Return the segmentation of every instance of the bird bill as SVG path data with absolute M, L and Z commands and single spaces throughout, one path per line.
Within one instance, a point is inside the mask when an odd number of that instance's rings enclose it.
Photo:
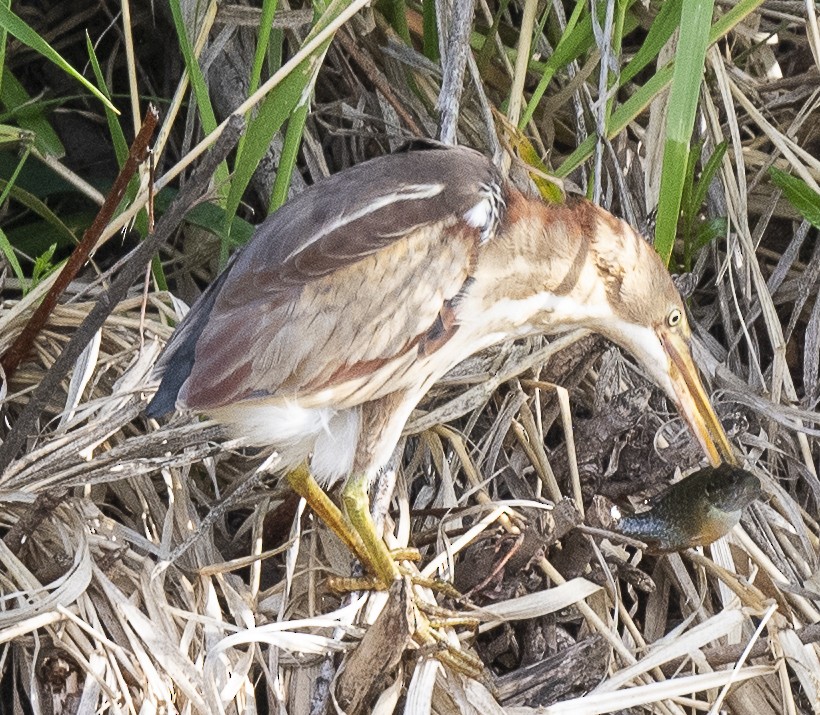
M 714 410 L 702 384 L 688 345 L 681 336 L 666 330 L 660 330 L 659 335 L 662 345 L 670 360 L 670 378 L 679 410 L 714 467 L 724 462 L 737 464 L 726 434 Z

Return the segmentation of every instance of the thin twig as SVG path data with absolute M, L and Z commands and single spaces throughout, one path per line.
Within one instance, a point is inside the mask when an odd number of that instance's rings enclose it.
M 368 78 L 378 92 L 383 96 L 412 134 L 417 137 L 424 137 L 426 133 L 406 108 L 407 103 L 401 100 L 392 89 L 388 80 L 369 55 L 361 51 L 357 45 L 349 35 L 347 29 L 343 28 L 337 33 L 336 38 L 349 56 Z
M 139 166 L 147 157 L 150 141 L 157 126 L 159 115 L 155 107 L 149 105 L 142 127 L 131 145 L 129 155 L 91 226 L 86 230 L 81 241 L 74 250 L 48 292 L 10 348 L 2 357 L 2 365 L 8 381 L 19 365 L 30 351 L 37 336 L 50 316 L 60 297 L 87 260 L 103 231 L 111 220 L 125 193 L 129 182 Z
M 201 196 L 217 167 L 236 143 L 244 126 L 244 119 L 239 115 L 232 115 L 221 136 L 157 224 L 155 233 L 149 236 L 133 251 L 120 272 L 106 292 L 99 296 L 97 302 L 38 386 L 31 393 L 28 401 L 0 449 L 0 473 L 5 470 L 23 446 L 49 397 L 57 390 L 60 383 L 79 357 L 91 336 L 98 331 L 116 305 L 124 298 L 128 290 L 141 275 L 145 266 L 157 249 L 172 235 L 187 213 Z
M 732 645 L 718 646 L 703 649 L 702 654 L 711 667 L 717 668 L 737 661 L 747 647 L 745 643 Z M 820 624 L 814 623 L 794 631 L 802 644 L 809 645 L 820 641 Z M 747 660 L 769 656 L 775 657 L 768 639 L 758 641 L 751 649 L 747 655 Z M 669 661 L 662 666 L 663 671 L 669 675 L 676 673 L 686 661 L 688 657 L 682 657 Z

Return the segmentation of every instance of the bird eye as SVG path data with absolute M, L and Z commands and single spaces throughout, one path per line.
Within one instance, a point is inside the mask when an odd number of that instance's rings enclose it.
M 668 315 L 667 319 L 667 323 L 669 327 L 677 327 L 682 321 L 682 315 L 681 311 L 677 308 L 673 308 Z

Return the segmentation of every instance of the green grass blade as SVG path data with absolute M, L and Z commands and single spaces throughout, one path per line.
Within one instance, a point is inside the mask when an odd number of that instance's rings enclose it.
M 259 88 L 262 69 L 269 45 L 272 31 L 274 17 L 278 4 L 278 0 L 264 0 L 262 7 L 262 14 L 259 31 L 250 78 L 249 87 L 249 95 L 254 93 Z
M 26 143 L 24 139 L 21 144 L 25 147 L 9 180 L 0 193 L 0 206 L 5 206 L 7 197 L 14 186 L 17 179 L 31 152 L 31 143 Z M 20 281 L 22 286 L 25 286 L 23 272 L 11 245 L 6 235 L 0 230 L 0 248 Z
M 0 228 L 0 250 L 6 259 L 24 290 L 28 283 L 26 279 L 21 266 L 12 246 L 3 230 Z
M 0 26 L 0 89 L 2 86 L 2 80 L 5 67 L 5 59 L 7 35 L 6 29 Z M 10 6 L 11 0 L 0 0 L 0 4 L 8 11 L 10 12 Z
M 272 32 L 272 25 L 278 0 L 264 0 L 260 25 L 260 29 L 255 50 L 254 59 L 249 79 L 249 95 L 253 94 L 259 88 L 264 61 L 268 54 Z M 236 149 L 237 165 L 243 154 L 243 148 L 248 134 L 244 134 L 240 138 Z M 281 43 L 277 42 L 275 50 L 279 50 L 272 59 L 277 62 L 277 69 L 281 62 Z M 228 245 L 226 241 L 221 246 L 220 254 L 224 262 L 227 258 Z M 253 122 L 252 116 L 250 112 L 246 116 L 246 121 Z
M 673 67 L 670 63 L 658 72 L 632 95 L 628 100 L 614 110 L 610 118 L 607 135 L 611 139 L 625 129 L 628 125 L 632 121 L 646 109 L 652 101 L 668 84 L 671 80 Z M 558 177 L 565 177 L 591 156 L 595 148 L 596 138 L 593 134 L 582 142 L 572 154 L 568 156 L 555 172 Z
M 75 245 L 77 241 L 76 236 L 56 214 L 41 200 L 33 194 L 3 179 L 0 179 L 0 193 L 7 194 L 37 215 L 54 228 L 60 245 Z
M 106 118 L 119 168 L 125 164 L 129 154 L 129 147 L 117 115 L 106 108 Z M 99 88 L 110 100 L 110 94 L 89 35 L 86 32 L 86 44 L 91 66 Z M 119 207 L 117 213 L 130 204 L 138 193 L 140 185 L 139 175 L 135 175 L 130 180 L 124 198 Z M 147 236 L 148 230 L 148 216 L 147 211 L 141 211 L 136 218 L 135 227 L 140 235 Z M 157 259 L 154 263 L 155 269 L 159 267 L 159 273 L 155 270 L 154 275 L 161 290 L 164 283 L 164 278 L 161 274 L 161 261 Z
M 670 62 L 659 70 L 625 102 L 613 111 L 607 129 L 607 138 L 612 139 L 627 127 L 629 123 L 642 113 L 657 95 L 664 90 L 671 81 L 674 62 Z M 765 0 L 741 0 L 732 9 L 716 21 L 709 34 L 709 45 L 720 39 L 761 5 Z M 556 176 L 563 177 L 568 175 L 591 156 L 595 148 L 596 138 L 592 136 L 586 139 L 564 161 L 555 172 Z
M 688 0 L 682 9 L 680 32 L 669 98 L 657 220 L 655 246 L 664 261 L 668 265 L 676 237 L 686 170 L 689 154 L 689 146 L 697 110 L 714 5 L 714 0 Z
M 203 130 L 206 135 L 214 131 L 218 125 L 209 95 L 207 86 L 192 45 L 187 33 L 180 5 L 180 0 L 170 0 L 170 7 L 179 44 L 189 78 L 199 114 Z M 222 162 L 215 175 L 215 185 L 217 193 L 223 200 L 227 195 L 230 182 L 228 166 L 226 162 Z
M 274 211 L 283 205 L 286 201 L 293 171 L 295 167 L 307 117 L 309 112 L 309 104 L 305 102 L 294 110 L 289 118 L 278 169 L 272 191 L 268 209 L 269 213 Z
M 654 59 L 655 59 L 680 23 L 681 9 L 683 0 L 667 0 L 662 5 L 645 38 L 637 52 L 621 73 L 620 81 L 622 85 L 630 81 Z
M 524 128 L 532 118 L 536 109 L 556 71 L 578 58 L 585 52 L 594 45 L 594 36 L 592 30 L 592 22 L 589 16 L 579 23 L 580 16 L 585 7 L 585 1 L 579 0 L 567 22 L 566 29 L 554 51 L 545 66 L 540 80 L 520 118 L 518 128 Z
M 34 144 L 35 136 L 31 131 L 4 124 L 0 124 L 0 150 L 10 148 L 29 147 Z M 0 200 L 0 205 L 2 205 L 2 200 Z
M 70 76 L 80 83 L 106 106 L 118 114 L 116 109 L 106 97 L 91 83 L 78 72 L 32 28 L 19 17 L 12 12 L 6 4 L 0 3 L 0 28 L 12 35 L 21 42 L 49 60 Z
M 408 46 L 412 46 L 412 40 L 407 19 L 407 9 L 405 0 L 383 0 L 377 4 L 380 9 L 397 34 Z
M 788 200 L 798 211 L 801 215 L 815 227 L 820 229 L 820 195 L 800 178 L 793 176 L 774 167 L 770 167 L 769 173 L 773 181 L 783 192 Z
M 218 126 L 208 92 L 207 86 L 192 45 L 187 33 L 180 5 L 180 0 L 170 0 L 170 7 L 180 48 L 200 115 L 203 131 L 208 135 Z
M 123 166 L 128 156 L 128 144 L 116 114 L 106 107 L 105 109 L 107 121 L 119 167 Z M 105 79 L 100 66 L 89 35 L 86 31 L 86 44 L 91 66 L 100 90 L 106 97 L 110 99 L 110 94 L 106 85 Z
M 423 54 L 429 59 L 435 62 L 439 61 L 439 51 L 438 32 L 435 0 L 423 0 L 422 6 L 423 28 Z M 502 4 L 506 1 L 510 0 L 502 0 Z
M 584 2 L 577 4 L 574 13 L 567 22 L 567 28 L 554 52 L 545 63 L 530 62 L 530 71 L 540 71 L 542 76 L 519 122 L 519 128 L 523 128 L 533 115 L 555 73 L 571 62 L 579 58 L 595 46 L 595 39 L 592 29 L 592 21 L 589 15 L 578 23 L 577 16 L 584 7 Z M 627 34 L 637 27 L 637 22 L 634 16 L 628 14 L 624 20 L 623 26 L 621 30 L 622 34 Z
M 592 28 L 592 18 L 587 14 L 583 19 L 579 20 L 581 13 L 585 8 L 585 2 L 578 2 L 572 14 L 568 20 L 566 28 L 555 50 L 546 63 L 540 63 L 541 78 L 519 122 L 519 128 L 523 128 L 531 119 L 547 88 L 555 73 L 590 50 L 596 43 Z M 627 34 L 637 27 L 637 21 L 633 15 L 626 15 L 621 28 L 621 34 Z M 538 67 L 539 63 L 530 62 L 530 72 Z
M 17 164 L 4 188 L 0 192 L 0 206 L 4 206 L 7 198 L 10 192 L 15 185 L 17 179 L 31 152 L 31 146 L 23 141 L 22 146 L 26 147 L 22 152 Z
M 14 121 L 22 128 L 32 132 L 35 138 L 34 143 L 40 153 L 58 158 L 62 158 L 65 154 L 65 148 L 43 112 L 41 103 L 33 100 L 8 68 L 4 68 L 2 86 L 0 86 L 0 101 L 14 116 Z
M 296 66 L 288 75 L 258 106 L 256 115 L 249 124 L 241 149 L 237 153 L 235 168 L 226 202 L 225 233 L 229 235 L 228 228 L 231 224 L 243 195 L 258 164 L 276 133 L 298 108 L 309 103 L 318 69 L 333 37 L 329 37 L 327 41 L 322 42 L 312 54 Z M 309 42 L 332 23 L 351 4 L 351 0 L 333 0 L 317 20 L 304 42 Z M 290 174 L 287 168 L 285 167 L 284 188 L 277 177 L 274 194 L 278 195 L 289 186 Z M 226 259 L 228 246 L 224 245 L 221 252 L 222 260 Z M 292 146 L 285 151 L 295 151 Z M 277 200 L 275 195 L 272 202 Z
M 764 0 L 740 0 L 736 5 L 716 20 L 710 33 L 709 43 L 711 44 L 725 36 L 730 31 L 761 5 L 763 4 Z
M 708 190 L 716 174 L 719 169 L 728 147 L 728 142 L 724 141 L 715 147 L 714 151 L 704 166 L 696 187 L 692 204 L 698 208 L 703 205 Z
M 226 204 L 226 226 L 231 223 L 244 193 L 259 162 L 266 151 L 275 133 L 281 129 L 285 122 L 301 101 L 308 102 L 309 91 L 315 78 L 317 66 L 321 61 L 330 42 L 321 45 L 321 54 L 304 61 L 295 68 L 260 105 L 256 117 L 249 125 L 241 151 L 237 156 L 235 168 Z M 222 251 L 222 259 L 227 257 L 227 246 Z

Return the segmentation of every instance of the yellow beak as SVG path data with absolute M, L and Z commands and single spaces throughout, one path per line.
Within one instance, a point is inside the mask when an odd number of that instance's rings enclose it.
M 688 344 L 681 336 L 665 328 L 660 328 L 658 334 L 663 348 L 670 360 L 670 369 L 669 374 L 678 408 L 693 434 L 705 452 L 712 466 L 717 466 L 724 461 L 734 465 L 737 461 L 724 430 L 716 415 L 702 384 L 697 369 L 694 364 Z

